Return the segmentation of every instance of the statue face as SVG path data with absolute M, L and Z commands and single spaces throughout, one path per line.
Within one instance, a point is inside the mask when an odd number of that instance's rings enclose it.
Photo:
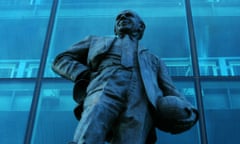
M 116 17 L 115 27 L 114 30 L 116 35 L 120 36 L 120 37 L 126 34 L 137 37 L 141 37 L 144 30 L 145 26 L 143 22 L 139 16 L 135 13 L 131 11 L 127 10 L 126 10 L 122 12 Z

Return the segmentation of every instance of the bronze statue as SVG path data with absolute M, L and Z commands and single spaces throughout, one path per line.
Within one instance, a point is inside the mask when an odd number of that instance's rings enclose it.
M 189 103 L 185 99 L 174 86 L 172 81 L 168 74 L 163 62 L 144 48 L 138 45 L 138 41 L 142 38 L 145 29 L 145 25 L 143 21 L 135 12 L 128 10 L 123 10 L 116 18 L 114 30 L 116 37 L 110 37 L 90 36 L 74 45 L 68 50 L 58 55 L 53 62 L 53 69 L 56 73 L 69 80 L 75 83 L 73 96 L 78 105 L 74 111 L 75 115 L 79 122 L 74 135 L 73 143 L 80 144 L 102 144 L 107 141 L 113 144 L 152 144 L 156 141 L 155 128 L 175 134 L 180 133 L 189 129 L 195 124 L 198 119 L 198 114 L 196 109 Z

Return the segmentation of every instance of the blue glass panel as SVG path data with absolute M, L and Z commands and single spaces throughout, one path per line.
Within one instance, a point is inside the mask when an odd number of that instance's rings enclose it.
M 0 78 L 15 78 L 36 77 L 40 61 L 40 57 L 42 52 L 44 40 L 51 8 L 51 3 L 37 3 L 29 0 L 13 1 L 13 0 L 0 1 L 0 41 L 1 45 L 0 64 Z
M 27 122 L 31 104 L 34 86 L 33 82 L 20 81 L 22 82 L 12 80 L 8 80 L 6 81 L 2 80 L 0 83 L 0 128 L 1 126 L 0 133 L 0 143 L 3 144 L 23 144 Z
M 240 82 L 234 81 L 205 81 L 203 82 L 202 83 L 202 90 L 203 100 L 205 111 L 206 124 L 209 144 L 229 144 L 238 143 L 239 139 L 240 125 L 239 126 L 240 117 L 239 112 L 240 114 L 240 92 L 239 88 Z
M 52 81 L 44 82 L 43 85 L 38 106 L 37 116 L 36 119 L 32 141 L 33 144 L 54 144 L 67 143 L 67 142 L 72 140 L 73 136 L 77 123 L 77 121 L 74 116 L 73 111 L 73 110 L 76 105 L 72 97 L 72 83 L 60 80 L 61 81 L 55 80 Z
M 57 16 L 57 20 L 55 30 L 53 36 L 53 41 L 49 52 L 47 65 L 45 73 L 45 77 L 57 77 L 51 70 L 51 64 L 53 59 L 58 53 L 63 51 L 70 47 L 73 44 L 81 40 L 89 35 L 100 35 L 98 36 L 109 35 L 114 36 L 114 26 L 115 16 L 121 11 L 127 9 L 131 9 L 137 12 L 142 17 L 146 24 L 146 29 L 144 33 L 144 36 L 140 43 L 147 48 L 160 57 L 165 61 L 171 75 L 176 76 L 187 76 L 192 75 L 192 70 L 188 42 L 187 28 L 186 23 L 184 1 L 182 0 L 172 0 L 167 2 L 164 0 L 148 0 L 141 1 L 131 0 L 126 2 L 124 1 L 117 2 L 114 0 L 99 1 L 95 0 L 88 1 L 62 0 L 60 6 Z
M 228 1 L 224 0 L 207 0 L 209 1 L 193 0 L 192 3 L 192 7 L 196 36 L 197 46 L 199 58 L 200 71 L 201 75 L 226 76 L 228 75 L 233 76 L 240 75 L 240 60 L 239 53 L 240 55 L 239 43 L 240 31 L 239 27 L 240 23 L 239 17 L 240 13 L 239 11 L 240 7 L 240 2 L 235 0 Z

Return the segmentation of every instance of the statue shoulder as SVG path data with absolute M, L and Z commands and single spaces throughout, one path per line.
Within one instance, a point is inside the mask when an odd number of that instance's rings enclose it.
M 155 63 L 159 63 L 160 60 L 161 62 L 161 60 L 157 55 L 152 53 L 153 52 L 148 51 L 150 50 L 142 47 L 140 51 L 141 56 L 142 55 L 146 55 L 144 56 L 149 60 L 153 61 Z
M 93 35 L 89 35 L 87 36 L 76 43 L 74 44 L 73 45 L 70 49 L 75 48 L 89 48 L 90 46 L 90 45 L 94 44 L 107 43 L 111 42 L 110 43 L 116 38 L 113 36 L 99 36 Z
M 112 35 L 100 36 L 94 35 L 90 35 L 88 36 L 84 39 L 95 40 L 112 40 L 116 38 L 116 36 Z

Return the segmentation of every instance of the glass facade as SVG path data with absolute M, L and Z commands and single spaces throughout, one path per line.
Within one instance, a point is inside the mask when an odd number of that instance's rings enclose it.
M 66 143 L 72 139 L 77 122 L 73 114 L 73 110 L 76 104 L 72 98 L 72 83 L 61 78 L 52 72 L 51 65 L 54 57 L 88 35 L 114 35 L 113 29 L 115 16 L 124 9 L 131 9 L 137 12 L 143 19 L 146 25 L 146 29 L 141 44 L 164 60 L 175 84 L 191 103 L 198 107 L 200 114 L 200 121 L 190 130 L 178 135 L 171 135 L 157 130 L 158 143 L 170 144 L 174 143 L 195 144 L 232 144 L 237 143 L 238 139 L 240 115 L 240 50 L 238 49 L 240 33 L 239 27 L 240 23 L 240 2 L 236 0 L 133 0 L 126 1 L 100 0 L 0 0 L 0 41 L 2 48 L 0 59 L 0 123 L 1 127 L 0 134 L 0 144 L 43 144 Z
M 23 80 L 25 79 L 17 80 L 1 79 L 0 84 L 0 127 L 1 125 L 0 134 L 1 134 L 0 139 L 0 143 L 7 144 L 15 143 L 19 144 L 23 144 L 25 135 L 30 108 L 33 95 L 34 85 L 35 81 L 33 80 Z
M 192 11 L 194 22 L 195 27 L 197 48 L 199 59 L 200 70 L 200 74 L 206 76 L 240 76 L 240 58 L 239 60 L 240 49 L 238 48 L 239 42 L 238 37 L 240 37 L 240 33 L 239 26 L 240 22 L 239 19 L 240 11 L 238 10 L 240 3 L 236 0 L 229 1 L 225 0 L 209 0 L 209 3 L 198 1 L 192 1 Z

